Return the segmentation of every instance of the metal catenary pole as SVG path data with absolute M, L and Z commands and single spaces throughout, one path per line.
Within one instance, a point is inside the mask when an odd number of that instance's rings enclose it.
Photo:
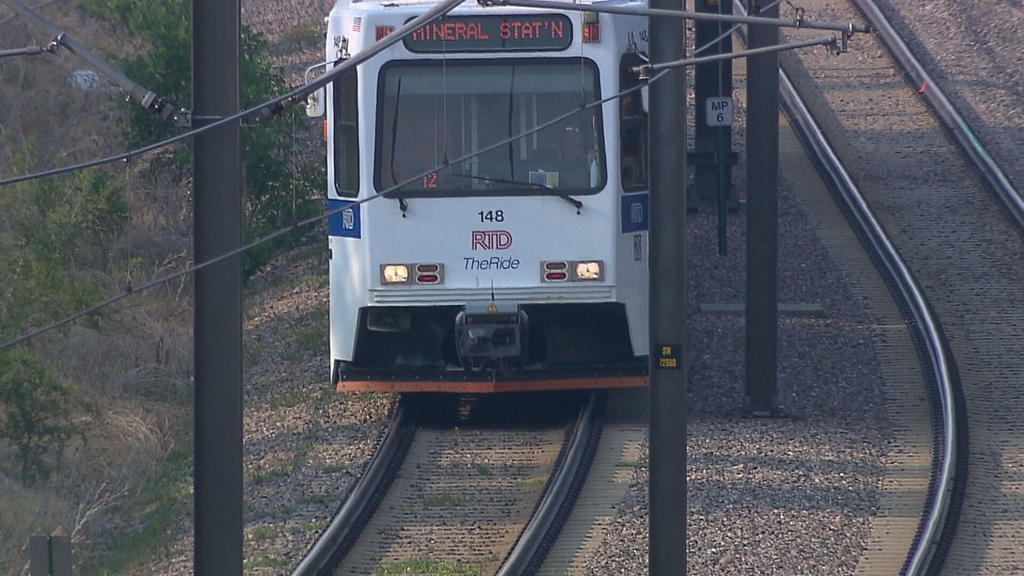
M 195 369 L 194 574 L 201 576 L 242 576 L 242 261 L 239 255 L 197 272 L 195 279 L 194 361 Z M 241 130 L 236 122 L 194 138 L 194 261 L 204 261 L 242 245 Z M 240 0 L 193 0 L 193 118 L 196 128 L 240 110 Z
M 769 414 L 773 412 L 777 388 L 777 276 L 778 148 L 779 94 L 777 53 L 768 53 L 748 58 L 747 187 L 746 330 L 745 385 L 749 411 L 755 414 Z M 749 25 L 748 48 L 753 49 L 776 45 L 779 37 L 778 28 L 761 25 Z M 748 0 L 748 14 L 777 18 L 778 4 L 764 11 L 758 10 L 767 0 Z
M 695 66 L 694 75 L 696 105 L 694 145 L 695 155 L 690 155 L 688 159 L 694 167 L 694 187 L 697 192 L 687 199 L 691 206 L 695 206 L 698 199 L 721 201 L 723 173 L 727 180 L 731 171 L 729 164 L 722 166 L 723 160 L 729 162 L 735 157 L 731 152 L 731 129 L 718 126 L 709 126 L 704 113 L 706 101 L 710 98 L 732 97 L 732 60 L 724 60 Z M 727 54 L 732 52 L 732 35 L 723 35 L 727 25 L 720 21 L 697 21 L 695 25 L 696 36 L 695 45 L 699 47 L 709 46 L 703 53 L 707 55 Z M 731 2 L 724 0 L 696 0 L 696 10 L 703 13 L 731 15 Z M 736 203 L 725 183 L 731 206 Z
M 651 151 L 650 246 L 650 392 L 649 573 L 653 576 L 678 576 L 686 572 L 686 384 L 687 368 L 686 345 L 685 235 L 684 230 L 686 205 L 685 152 L 686 141 L 685 104 L 686 83 L 684 69 L 671 72 L 650 87 L 650 125 L 649 147 Z M 649 18 L 651 62 L 671 62 L 683 57 L 684 23 L 678 19 L 653 16 Z M 652 8 L 682 9 L 681 0 L 651 0 Z

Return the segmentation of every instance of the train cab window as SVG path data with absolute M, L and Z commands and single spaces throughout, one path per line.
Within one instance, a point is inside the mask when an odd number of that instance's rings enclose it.
M 600 99 L 597 68 L 592 61 L 578 58 L 518 60 L 432 60 L 390 63 L 382 70 L 379 87 L 375 181 L 378 192 L 400 184 L 402 190 L 423 195 L 590 194 L 600 192 L 606 180 L 600 106 L 594 106 L 521 138 L 515 136 Z M 487 151 L 466 160 L 462 158 L 489 147 Z
M 619 99 L 620 117 L 620 149 L 621 179 L 623 189 L 628 191 L 648 188 L 647 114 L 640 89 L 625 95 Z M 620 66 L 620 90 L 626 90 L 642 83 L 632 70 L 633 67 L 647 63 L 636 53 L 628 53 L 623 56 Z
M 342 196 L 357 196 L 359 188 L 359 171 L 357 81 L 356 69 L 352 67 L 333 84 L 334 137 L 334 158 L 335 184 L 338 194 Z

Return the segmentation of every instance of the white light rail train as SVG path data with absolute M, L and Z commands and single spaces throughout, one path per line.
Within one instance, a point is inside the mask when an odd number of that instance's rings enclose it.
M 586 106 L 642 83 L 632 69 L 647 61 L 647 18 L 480 5 L 465 3 L 333 81 L 325 94 L 328 192 L 330 266 L 330 350 L 332 383 L 340 390 L 421 391 L 470 393 L 644 386 L 648 351 L 648 191 L 647 114 L 643 89 L 595 106 Z M 328 68 L 358 53 L 437 4 L 425 0 L 341 1 L 329 12 L 327 36 Z M 522 136 L 539 125 L 576 111 L 558 122 Z M 608 0 L 607 4 L 642 7 L 642 3 Z M 387 192 L 372 202 L 354 203 Z

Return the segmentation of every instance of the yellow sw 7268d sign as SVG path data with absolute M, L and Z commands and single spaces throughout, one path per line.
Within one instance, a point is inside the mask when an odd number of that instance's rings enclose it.
M 678 370 L 681 366 L 681 346 L 678 344 L 659 344 L 655 347 L 656 351 L 656 361 L 655 368 L 662 369 L 669 369 Z

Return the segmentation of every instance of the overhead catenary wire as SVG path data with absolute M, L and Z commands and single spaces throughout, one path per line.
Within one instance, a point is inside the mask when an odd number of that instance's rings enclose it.
M 242 246 L 186 268 L 131 288 L 79 312 L 0 344 L 0 352 L 48 332 L 58 329 L 119 302 L 132 295 L 188 275 L 275 239 L 285 234 L 379 198 L 388 198 L 401 188 L 409 184 L 420 180 L 426 175 L 448 166 L 462 162 L 496 149 L 563 121 L 575 115 L 638 90 L 656 81 L 673 70 L 663 70 L 654 75 L 647 81 L 615 94 L 579 107 L 510 137 L 430 168 L 414 175 L 376 194 L 294 223 L 248 243 Z
M 55 36 L 47 52 L 56 52 L 57 47 L 62 46 L 85 60 L 117 85 L 128 94 L 130 99 L 134 99 L 147 109 L 166 119 L 179 113 L 178 109 L 164 98 L 133 81 L 92 51 L 85 45 L 77 41 L 66 33 L 37 14 L 30 8 L 19 0 L 3 0 L 22 17 Z
M 702 46 L 695 48 L 694 55 L 698 54 L 707 50 L 714 46 L 724 39 L 738 30 L 743 24 L 739 23 L 732 25 L 727 31 L 723 32 L 713 39 L 709 41 Z M 772 8 L 783 0 L 776 0 L 768 5 L 762 10 L 767 10 Z
M 103 165 L 150 152 L 179 142 L 234 121 L 238 121 L 260 111 L 265 111 L 262 117 L 274 116 L 278 111 L 299 101 L 314 91 L 327 84 L 350 67 L 358 65 L 399 41 L 422 25 L 451 11 L 464 0 L 447 0 L 431 10 L 413 19 L 361 52 L 338 65 L 317 79 L 308 82 L 290 92 L 238 113 L 221 119 L 204 126 L 128 152 L 67 166 L 0 180 L 0 187 L 36 179 L 58 175 Z M 565 6 L 569 9 L 581 10 L 580 5 L 557 2 L 533 2 L 543 7 Z M 711 44 L 721 39 L 720 37 L 708 45 L 697 49 L 695 53 L 705 50 Z M 679 14 L 692 14 L 687 12 L 666 11 L 675 16 Z M 518 2 L 530 2 L 530 0 L 510 0 L 509 5 Z M 723 37 L 736 29 L 742 22 L 730 29 Z M 323 63 L 317 66 L 329 64 Z
M 830 23 L 804 20 L 802 16 L 794 20 L 738 15 L 645 8 L 620 7 L 593 3 L 586 5 L 556 0 L 489 0 L 488 5 L 510 6 L 556 10 L 576 11 L 650 17 L 665 17 L 689 20 L 727 22 L 742 24 L 764 25 L 789 28 L 802 28 L 834 31 L 848 33 L 866 33 L 872 31 L 868 25 L 857 25 L 853 23 Z
M 376 194 L 297 222 L 254 240 L 242 246 L 181 270 L 128 289 L 79 312 L 0 344 L 0 351 L 16 346 L 41 335 L 61 328 L 119 302 L 135 294 L 188 275 L 275 239 L 283 235 L 369 202 L 378 198 L 389 198 L 402 187 L 420 180 L 425 176 L 442 168 L 465 161 L 531 135 L 589 109 L 613 101 L 650 85 L 684 64 L 668 63 L 677 65 L 660 69 L 644 82 L 612 95 L 581 106 L 517 134 L 451 160 L 446 159 L 440 164 L 416 174 Z M 374 55 L 385 48 L 384 41 L 379 41 L 368 49 L 345 61 L 317 80 L 273 101 L 221 120 L 204 128 L 170 139 L 176 141 L 243 117 L 266 106 L 308 89 L 307 93 L 317 89 L 345 70 L 368 59 L 367 52 L 375 48 Z M 389 35 L 385 39 L 399 40 L 417 27 L 448 12 L 463 0 L 449 0 L 443 6 L 448 8 L 418 22 L 422 16 L 411 21 L 394 33 L 395 38 Z M 114 159 L 123 159 L 152 150 L 152 146 L 118 156 Z M 697 49 L 695 53 L 708 48 L 705 46 Z M 0 181 L 1 187 L 8 181 Z
M 650 70 L 663 70 L 701 64 L 735 58 L 752 56 L 814 46 L 828 46 L 838 50 L 837 39 L 833 36 L 802 41 L 779 44 L 772 46 L 741 51 L 736 51 L 727 53 L 679 60 L 671 62 L 648 64 L 634 67 L 632 71 L 640 73 Z
M 56 0 L 45 0 L 32 7 L 33 10 L 37 10 L 47 5 L 51 4 Z M 17 13 L 12 15 L 7 16 L 0 21 L 0 25 L 6 24 L 8 22 L 18 17 Z
M 303 100 L 306 96 L 331 82 L 346 70 L 360 64 L 396 43 L 424 24 L 451 11 L 465 0 L 444 0 L 433 8 L 411 20 L 365 50 L 338 64 L 327 73 L 289 92 L 248 109 L 217 120 L 206 125 L 140 148 L 128 152 L 67 166 L 0 180 L 0 187 L 41 178 L 58 175 L 107 164 L 153 151 L 185 140 L 197 135 L 213 130 L 232 122 L 236 122 L 255 115 L 258 120 L 272 117 L 288 107 Z

